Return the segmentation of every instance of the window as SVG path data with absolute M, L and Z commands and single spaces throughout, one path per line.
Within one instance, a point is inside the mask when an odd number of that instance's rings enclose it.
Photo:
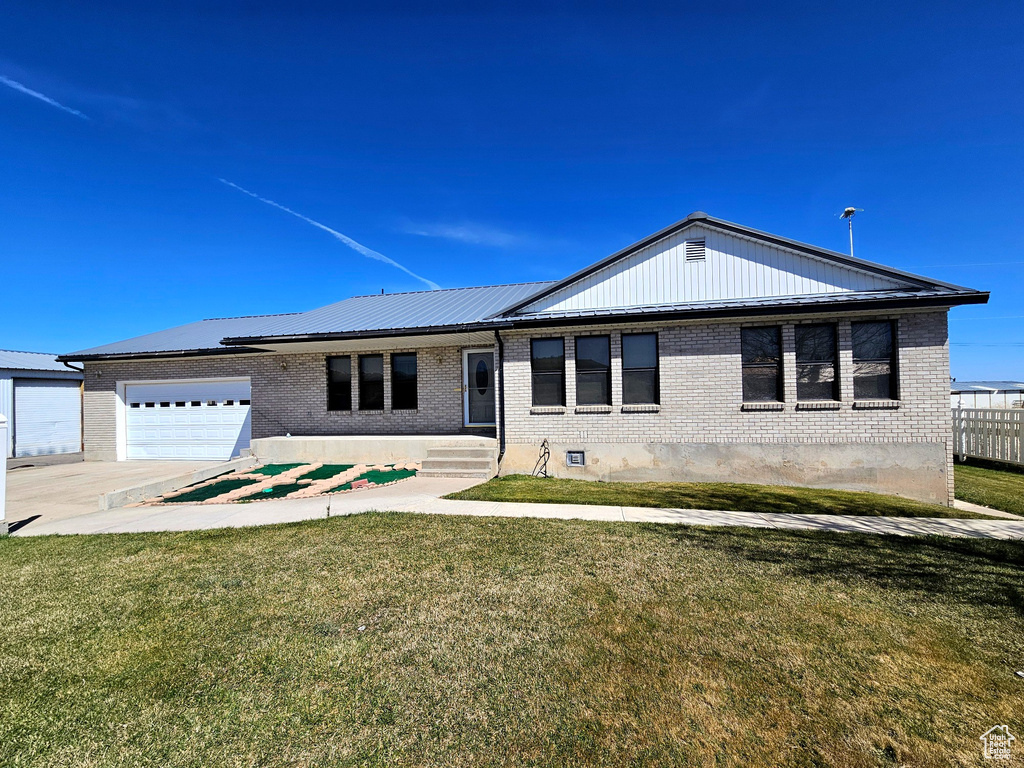
M 576 405 L 611 405 L 611 379 L 610 336 L 603 336 L 576 337 Z
M 351 356 L 327 357 L 327 377 L 328 411 L 350 411 L 352 407 L 352 383 Z
M 359 410 L 384 410 L 384 390 L 383 355 L 359 355 Z
M 898 399 L 895 333 L 895 323 L 890 321 L 852 323 L 853 365 L 854 399 Z
M 417 357 L 415 353 L 391 354 L 392 385 L 392 410 L 409 410 L 418 408 L 417 397 Z
M 741 332 L 742 386 L 743 402 L 783 401 L 781 346 L 781 328 L 777 326 L 767 327 L 743 328 Z
M 658 404 L 660 400 L 660 390 L 658 364 L 658 352 L 657 333 L 645 333 L 641 334 L 622 334 L 623 391 L 623 404 Z
M 797 380 L 797 400 L 810 401 L 839 400 L 839 386 L 836 335 L 836 327 L 833 323 L 819 325 L 797 325 L 795 329 Z
M 534 406 L 565 406 L 565 381 L 564 340 L 560 338 L 531 339 L 532 401 Z

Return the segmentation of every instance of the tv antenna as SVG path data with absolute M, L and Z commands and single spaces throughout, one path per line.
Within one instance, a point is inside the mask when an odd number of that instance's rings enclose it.
M 854 255 L 853 230 L 853 219 L 857 212 L 863 212 L 864 209 L 861 209 L 853 207 L 847 207 L 840 216 L 840 218 L 848 220 L 849 227 L 850 249 L 850 254 L 852 258 Z

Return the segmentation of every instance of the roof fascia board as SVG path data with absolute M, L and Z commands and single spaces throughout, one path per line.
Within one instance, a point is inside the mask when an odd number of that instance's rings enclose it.
M 508 325 L 507 321 L 495 321 L 491 322 L 455 325 L 388 329 L 379 329 L 363 331 L 316 333 L 275 336 L 235 337 L 227 337 L 220 342 L 224 345 L 299 342 L 383 338 L 402 336 L 416 336 L 493 330 Z
M 124 353 L 78 355 L 73 353 L 68 355 L 60 355 L 56 359 L 61 362 L 84 362 L 150 359 L 162 359 L 192 357 L 206 357 L 228 355 L 253 355 L 262 354 L 264 350 L 242 347 L 234 347 L 236 348 L 163 351 Z
M 718 308 L 713 307 L 661 312 L 645 312 L 574 316 L 509 318 L 513 328 L 604 324 L 613 324 L 617 322 L 656 322 L 662 320 L 731 318 L 799 315 L 828 313 L 845 314 L 856 312 L 905 308 L 936 307 L 950 308 L 957 305 L 987 303 L 989 293 L 975 292 L 961 296 L 948 295 L 917 298 L 849 300 L 839 305 L 825 301 L 801 305 Z

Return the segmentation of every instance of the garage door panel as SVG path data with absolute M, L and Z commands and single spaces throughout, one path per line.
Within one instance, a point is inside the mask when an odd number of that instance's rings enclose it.
M 81 451 L 81 397 L 80 382 L 73 380 L 15 379 L 13 388 L 14 400 L 13 437 L 15 457 L 47 455 Z
M 250 434 L 249 406 L 250 386 L 248 381 L 216 381 L 204 380 L 151 384 L 126 384 L 126 409 L 127 458 L 132 459 L 228 459 L 249 446 Z

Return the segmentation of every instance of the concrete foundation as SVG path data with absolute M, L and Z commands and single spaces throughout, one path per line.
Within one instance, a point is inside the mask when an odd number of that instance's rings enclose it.
M 262 463 L 321 462 L 335 464 L 386 464 L 407 461 L 424 461 L 429 450 L 436 448 L 494 448 L 497 442 L 494 438 L 471 436 L 441 435 L 380 436 L 360 435 L 356 436 L 304 436 L 262 438 L 251 441 L 252 454 Z
M 837 443 L 584 443 L 549 442 L 548 447 L 547 473 L 553 477 L 614 481 L 736 482 L 866 491 L 900 496 L 948 506 L 946 445 L 940 442 L 904 443 L 881 442 Z M 499 474 L 534 473 L 542 454 L 539 444 L 508 444 Z M 566 451 L 585 451 L 585 466 L 566 467 Z

